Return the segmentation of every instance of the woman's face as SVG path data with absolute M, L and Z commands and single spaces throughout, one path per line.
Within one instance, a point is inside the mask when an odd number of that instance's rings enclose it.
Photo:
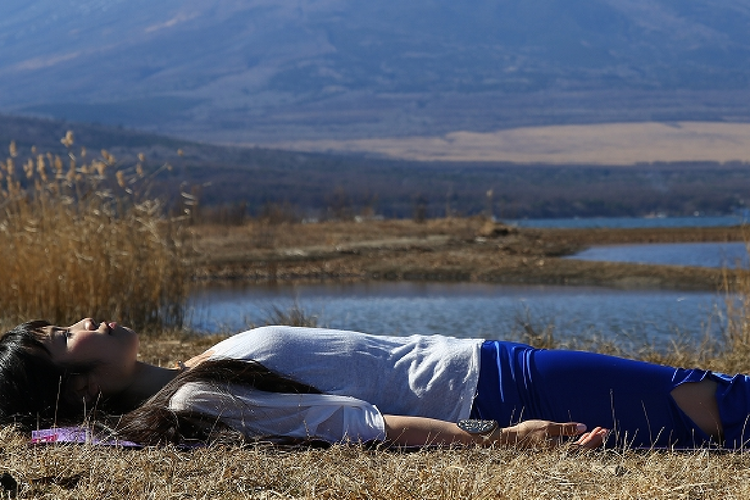
M 68 389 L 77 398 L 82 398 L 88 402 L 94 401 L 98 395 L 109 396 L 123 391 L 132 383 L 137 363 L 138 337 L 135 331 L 112 322 L 97 322 L 90 318 L 86 318 L 69 327 L 48 326 L 44 329 L 45 335 L 44 343 L 50 353 L 53 362 L 60 366 L 74 370 L 80 367 L 82 373 L 71 377 Z

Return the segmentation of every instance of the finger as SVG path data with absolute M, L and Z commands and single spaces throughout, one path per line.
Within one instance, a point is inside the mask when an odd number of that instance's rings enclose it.
M 591 445 L 592 442 L 595 438 L 596 434 L 592 432 L 587 432 L 580 436 L 578 440 L 576 440 L 573 444 L 580 447 L 586 448 Z
M 544 434 L 544 440 L 541 442 L 544 447 L 553 448 L 561 445 L 567 442 L 567 438 L 577 436 L 586 431 L 586 427 L 584 424 L 573 422 L 569 422 L 567 423 L 550 423 Z
M 548 436 L 577 436 L 585 432 L 587 428 L 585 424 L 574 422 L 570 422 L 566 423 L 559 424 L 553 424 L 548 431 Z
M 576 442 L 586 441 L 590 441 L 593 439 L 598 439 L 605 436 L 609 430 L 601 427 L 597 427 L 590 431 L 582 434 Z
M 605 440 L 606 434 L 598 433 L 590 435 L 586 441 L 582 446 L 583 449 L 590 450 L 596 449 L 602 446 Z
M 593 430 L 585 433 L 579 437 L 580 438 L 573 444 L 583 449 L 594 449 L 602 446 L 609 432 L 606 428 L 597 427 Z
M 610 430 L 605 428 L 597 428 L 598 430 L 595 436 L 592 437 L 592 442 L 596 442 L 596 447 L 602 446 L 608 438 L 610 434 Z

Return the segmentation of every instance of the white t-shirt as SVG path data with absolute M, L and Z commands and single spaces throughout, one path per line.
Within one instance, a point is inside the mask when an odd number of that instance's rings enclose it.
M 430 417 L 453 422 L 469 416 L 479 376 L 479 354 L 482 341 L 477 339 L 459 339 L 437 335 L 429 336 L 392 337 L 328 329 L 273 326 L 246 331 L 221 342 L 212 348 L 212 359 L 224 358 L 253 360 L 286 377 L 315 387 L 325 394 L 286 394 L 270 393 L 242 386 L 216 387 L 206 383 L 187 383 L 174 396 L 171 403 L 173 409 L 190 409 L 219 418 L 222 422 L 251 436 L 283 436 L 321 439 L 332 442 L 347 440 L 370 441 L 384 438 L 384 425 L 381 413 Z
M 323 394 L 297 394 L 264 392 L 242 385 L 233 384 L 218 386 L 203 382 L 189 382 L 179 389 L 170 402 L 170 409 L 194 411 L 217 418 L 223 423 L 249 437 L 273 440 L 280 437 L 321 440 L 331 442 L 358 442 L 381 441 L 385 439 L 385 425 L 382 415 L 374 405 L 351 397 Z

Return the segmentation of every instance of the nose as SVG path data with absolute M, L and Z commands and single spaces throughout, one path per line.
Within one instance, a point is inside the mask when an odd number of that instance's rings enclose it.
M 98 326 L 93 318 L 84 318 L 86 319 L 82 320 L 83 326 L 85 330 L 89 330 L 91 331 L 95 330 L 99 327 Z

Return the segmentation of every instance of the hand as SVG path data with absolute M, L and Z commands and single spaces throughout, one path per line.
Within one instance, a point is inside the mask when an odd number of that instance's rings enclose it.
M 570 437 L 580 436 L 573 444 L 584 449 L 593 449 L 603 444 L 608 430 L 597 426 L 593 431 L 586 432 L 586 425 L 574 422 L 558 423 L 545 420 L 527 420 L 516 425 L 502 429 L 500 439 L 503 444 L 524 448 L 531 448 L 535 447 L 548 448 L 557 446 L 564 442 Z

